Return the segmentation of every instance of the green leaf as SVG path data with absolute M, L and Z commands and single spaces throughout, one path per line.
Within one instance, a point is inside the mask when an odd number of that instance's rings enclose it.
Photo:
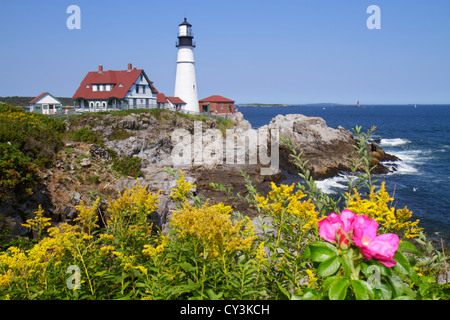
M 350 277 L 352 272 L 351 267 L 351 263 L 353 263 L 349 261 L 349 257 L 345 255 L 341 257 L 340 257 L 339 261 L 340 261 L 344 269 L 345 275 L 346 277 Z
M 198 268 L 196 267 L 195 267 L 189 263 L 187 262 L 185 262 L 181 264 L 180 265 L 184 271 L 189 272 L 194 271 Z
M 403 282 L 398 275 L 394 274 L 388 278 L 391 285 L 393 289 L 395 296 L 400 296 L 404 293 L 405 289 Z
M 410 274 L 411 270 L 411 266 L 408 260 L 401 252 L 397 250 L 396 254 L 394 256 L 394 260 L 397 262 L 394 268 L 397 271 L 401 273 L 406 275 Z
M 302 296 L 297 295 L 293 295 L 291 296 L 291 300 L 317 300 L 318 298 L 319 297 L 317 292 L 316 291 L 311 289 L 307 289 L 308 291 Z
M 339 268 L 341 264 L 338 256 L 332 256 L 332 257 L 320 263 L 317 270 L 318 270 L 318 274 L 323 277 L 327 277 L 333 275 Z
M 311 254 L 311 259 L 316 262 L 322 262 L 329 259 L 330 258 L 338 255 L 338 253 L 337 249 L 333 246 L 327 243 L 323 242 L 319 242 L 309 246 Z
M 369 294 L 367 289 L 365 285 L 359 280 L 351 280 L 351 285 L 353 289 L 353 291 L 357 300 L 368 300 L 369 298 Z
M 421 282 L 426 283 L 432 283 L 436 282 L 436 279 L 434 277 L 428 276 L 420 276 L 419 279 Z
M 410 242 L 403 240 L 399 242 L 399 245 L 398 250 L 402 252 L 403 253 L 411 253 L 421 255 L 423 254 L 417 249 L 415 245 Z
M 329 287 L 335 283 L 333 282 L 335 282 L 340 278 L 337 276 L 331 276 L 333 277 L 328 277 L 324 280 L 323 285 L 323 290 L 328 290 Z
M 288 291 L 278 282 L 275 283 L 277 284 L 278 288 L 285 297 L 285 298 L 289 299 L 290 297 L 290 295 Z
M 398 297 L 397 297 L 393 300 L 412 300 L 412 298 L 408 296 L 400 296 Z
M 382 300 L 387 300 L 391 299 L 392 295 L 392 290 L 390 286 L 384 283 L 380 283 L 377 287 L 378 288 L 373 289 L 374 292 L 377 299 Z
M 218 300 L 222 297 L 223 293 L 224 292 L 219 292 L 219 294 L 215 294 L 213 290 L 211 289 L 207 289 L 206 292 L 208 295 L 209 299 L 214 300 Z
M 330 300 L 344 300 L 346 296 L 349 283 L 347 279 L 343 278 L 337 280 L 330 288 L 328 293 Z

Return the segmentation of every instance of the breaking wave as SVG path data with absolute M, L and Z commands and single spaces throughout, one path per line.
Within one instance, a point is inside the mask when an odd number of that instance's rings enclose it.
M 406 139 L 396 138 L 392 139 L 381 139 L 380 141 L 380 145 L 383 147 L 394 147 L 404 145 L 409 143 L 412 142 Z

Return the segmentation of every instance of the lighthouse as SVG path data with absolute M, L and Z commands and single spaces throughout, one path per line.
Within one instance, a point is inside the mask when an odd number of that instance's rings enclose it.
M 174 96 L 180 98 L 186 103 L 185 110 L 191 113 L 192 112 L 199 113 L 199 106 L 196 80 L 194 55 L 193 50 L 195 46 L 193 40 L 192 25 L 187 22 L 186 17 L 184 20 L 179 26 L 178 40 L 176 46 L 178 49 L 175 88 Z

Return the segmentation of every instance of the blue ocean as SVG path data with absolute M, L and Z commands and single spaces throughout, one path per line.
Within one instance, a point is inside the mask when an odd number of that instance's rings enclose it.
M 407 206 L 413 213 L 413 219 L 420 219 L 420 225 L 430 235 L 442 238 L 448 242 L 450 238 L 450 105 L 368 105 L 357 108 L 332 106 L 328 105 L 316 105 L 312 106 L 274 107 L 239 107 L 238 111 L 243 113 L 245 119 L 249 121 L 255 129 L 269 123 L 272 118 L 280 114 L 301 114 L 322 117 L 330 127 L 335 128 L 341 126 L 349 130 L 360 125 L 365 132 L 373 126 L 377 127 L 373 137 L 380 140 L 380 145 L 385 151 L 398 157 L 402 160 L 396 163 L 397 171 L 384 175 L 377 176 L 379 183 L 384 180 L 389 194 L 395 198 L 395 207 L 400 208 Z M 348 184 L 344 175 L 317 182 L 318 186 L 325 192 L 331 196 L 346 190 Z

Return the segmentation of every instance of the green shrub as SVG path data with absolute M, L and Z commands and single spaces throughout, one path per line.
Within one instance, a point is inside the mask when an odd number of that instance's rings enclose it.
M 123 140 L 129 138 L 130 136 L 134 136 L 134 133 L 128 131 L 124 129 L 120 129 L 113 131 L 112 134 L 111 134 L 108 139 L 112 141 Z
M 103 140 L 94 132 L 88 129 L 84 128 L 80 128 L 72 132 L 72 137 L 75 141 L 88 143 L 103 144 Z
M 10 194 L 16 192 L 21 192 L 25 191 L 29 193 L 32 187 L 36 184 L 37 178 L 37 173 L 36 168 L 29 157 L 26 157 L 15 145 L 8 143 L 0 143 L 0 202 L 8 199 Z
M 5 143 L 9 142 L 15 145 L 39 167 L 47 166 L 51 164 L 54 156 L 62 146 L 62 142 L 61 138 L 62 134 L 65 130 L 65 125 L 62 121 L 54 119 L 45 115 L 27 112 L 20 108 L 4 104 L 0 104 L 0 141 Z
M 141 160 L 140 158 L 135 156 L 131 156 L 131 157 L 128 156 L 120 159 L 116 159 L 113 164 L 112 169 L 123 175 L 128 176 L 135 177 L 139 177 L 143 174 L 140 170 L 141 166 Z

